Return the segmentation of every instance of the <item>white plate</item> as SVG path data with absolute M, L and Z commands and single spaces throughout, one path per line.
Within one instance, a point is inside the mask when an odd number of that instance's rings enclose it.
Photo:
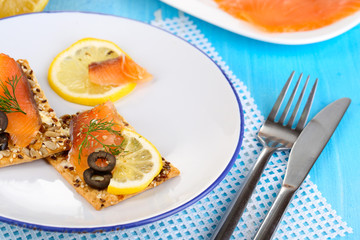
M 23 58 L 28 60 L 48 98 L 50 103 L 58 115 L 74 113 L 87 107 L 67 102 L 54 93 L 47 83 L 47 72 L 52 59 L 61 51 L 79 39 L 86 37 L 102 38 L 115 42 L 139 63 L 155 76 L 154 81 L 138 87 L 130 95 L 116 103 L 117 110 L 143 135 L 152 141 L 165 158 L 180 169 L 181 175 L 155 188 L 114 206 L 98 211 L 94 210 L 49 164 L 42 160 L 0 169 L 0 220 L 32 227 L 60 231 L 77 231 L 110 230 L 118 228 L 131 227 L 152 222 L 173 214 L 196 202 L 215 187 L 232 166 L 239 152 L 243 133 L 243 118 L 241 105 L 228 80 L 216 64 L 202 52 L 187 42 L 158 28 L 137 21 L 113 16 L 85 13 L 64 12 L 66 13 L 45 13 L 31 14 L 0 20 L 0 29 L 2 33 L 0 40 L 1 51 L 16 59 Z
M 315 30 L 302 32 L 288 33 L 269 33 L 259 30 L 248 23 L 239 19 L 235 18 L 218 8 L 216 3 L 212 0 L 161 0 L 161 1 L 210 23 L 238 34 L 251 38 L 267 42 L 275 43 L 279 44 L 296 45 L 320 42 L 337 36 L 347 31 L 360 23 L 360 11 L 348 17 L 338 21 L 328 26 Z

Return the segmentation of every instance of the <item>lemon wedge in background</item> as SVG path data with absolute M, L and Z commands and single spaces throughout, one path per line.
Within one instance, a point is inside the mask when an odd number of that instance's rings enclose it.
M 144 190 L 160 172 L 162 168 L 162 158 L 160 154 L 153 144 L 137 133 L 127 129 L 122 129 L 122 135 L 124 138 L 123 147 L 124 145 L 124 152 L 117 156 L 116 165 L 113 172 L 113 176 L 107 190 L 109 193 L 118 195 L 123 194 L 132 194 Z
M 16 15 L 21 14 L 42 11 L 46 6 L 48 2 L 48 0 L 3 0 L 1 1 L 0 2 L 0 18 Z
M 79 104 L 93 106 L 107 101 L 108 100 L 115 101 L 128 94 L 135 88 L 136 83 L 126 83 L 119 86 L 103 86 L 90 82 L 88 68 L 89 64 L 95 62 L 99 62 L 115 58 L 126 53 L 114 43 L 106 40 L 91 38 L 85 38 L 76 42 L 55 57 L 50 66 L 48 74 L 48 81 L 53 90 L 64 99 Z

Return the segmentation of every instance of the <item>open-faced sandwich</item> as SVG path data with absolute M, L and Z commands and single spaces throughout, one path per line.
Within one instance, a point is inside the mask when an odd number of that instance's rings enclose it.
M 64 128 L 70 128 L 71 148 L 69 152 L 56 154 L 47 158 L 50 164 L 54 166 L 57 170 L 76 190 L 80 194 L 97 210 L 116 204 L 147 189 L 155 187 L 169 179 L 179 175 L 179 170 L 163 158 L 155 147 L 147 140 L 135 131 L 131 125 L 118 113 L 112 102 L 107 102 L 96 106 L 90 110 L 78 113 L 75 115 L 67 115 L 60 118 Z
M 92 105 L 97 102 L 102 102 L 89 110 L 72 115 L 67 115 L 57 118 L 54 111 L 50 106 L 27 61 L 23 60 L 16 61 L 7 55 L 0 53 L 0 167 L 27 162 L 43 158 L 47 160 L 65 179 L 81 195 L 97 210 L 116 204 L 145 190 L 155 187 L 169 179 L 179 175 L 180 171 L 163 158 L 154 145 L 138 133 L 134 129 L 117 111 L 113 103 L 106 99 L 113 99 L 97 93 L 95 98 L 89 98 L 91 91 L 102 87 L 113 93 L 108 89 L 116 88 L 123 94 L 123 84 L 132 88 L 125 88 L 127 93 L 132 90 L 138 81 L 147 81 L 153 77 L 139 66 L 116 46 L 108 41 L 92 39 L 84 39 L 59 55 L 74 53 L 73 48 L 80 47 L 86 56 L 93 56 L 87 52 L 91 49 L 104 54 L 104 47 L 95 48 L 89 47 L 99 42 L 106 45 L 105 57 L 85 64 L 85 69 L 89 64 L 89 77 L 86 70 L 80 77 L 78 86 L 85 86 L 87 93 L 82 97 L 76 94 L 69 99 L 78 99 L 80 104 Z M 55 57 L 54 63 L 64 61 L 68 64 L 51 64 L 49 84 L 56 89 L 71 89 L 73 80 L 72 67 L 77 66 L 70 58 Z M 56 85 L 59 76 L 71 76 L 65 85 Z M 112 81 L 117 80 L 119 75 L 122 79 L 120 83 Z M 69 66 L 64 71 L 62 65 Z M 119 55 L 109 59 L 110 55 Z M 135 74 L 128 74 L 131 69 Z M 93 86 L 87 90 L 86 86 Z M 79 72 L 75 67 L 74 72 Z M 91 104 L 86 101 L 90 99 Z M 89 82 L 91 79 L 96 82 Z
M 0 54 L 0 167 L 27 162 L 53 155 L 54 154 L 69 149 L 69 133 L 68 129 L 64 129 L 60 123 L 54 111 L 50 106 L 31 68 L 26 60 L 20 60 L 16 61 L 12 58 L 5 54 Z

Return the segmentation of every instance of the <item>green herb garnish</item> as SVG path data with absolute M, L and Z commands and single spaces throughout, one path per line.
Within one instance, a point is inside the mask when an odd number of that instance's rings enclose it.
M 20 79 L 20 77 L 16 76 L 11 78 L 13 79 L 8 79 L 5 83 L 1 81 L 0 82 L 0 86 L 3 90 L 4 96 L 0 96 L 0 110 L 4 112 L 5 113 L 20 112 L 26 115 L 26 114 L 20 107 L 15 95 L 15 90 L 18 83 Z M 6 84 L 10 84 L 11 89 L 9 90 Z
M 82 142 L 79 147 L 79 153 L 78 158 L 80 164 L 82 150 L 87 147 L 89 146 L 89 137 L 93 139 L 100 144 L 101 144 L 105 151 L 110 153 L 115 156 L 119 154 L 123 151 L 122 144 L 124 141 L 119 145 L 113 144 L 105 144 L 100 141 L 94 134 L 95 132 L 102 131 L 108 131 L 108 132 L 117 136 L 121 136 L 120 132 L 113 129 L 113 127 L 119 125 L 111 120 L 112 121 L 106 121 L 103 119 L 97 120 L 99 119 L 92 119 L 89 124 L 85 125 L 84 128 L 86 131 L 82 133 L 85 134 L 84 140 Z

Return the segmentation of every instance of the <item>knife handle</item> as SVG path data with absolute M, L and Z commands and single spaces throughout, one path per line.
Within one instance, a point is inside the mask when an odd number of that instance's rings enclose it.
M 292 186 L 283 185 L 281 188 L 279 193 L 271 207 L 269 211 L 261 225 L 254 238 L 254 240 L 269 240 L 271 239 L 273 234 L 276 230 L 286 209 L 292 198 L 297 189 L 298 188 L 290 187 Z
M 223 217 L 220 222 L 218 227 L 215 231 L 212 239 L 217 240 L 223 240 L 230 239 L 234 230 L 236 227 L 251 196 L 262 174 L 269 159 L 272 155 L 275 150 L 274 148 L 264 147 L 261 152 L 258 158 L 253 167 L 248 174 L 240 190 L 235 197 L 227 212 Z

